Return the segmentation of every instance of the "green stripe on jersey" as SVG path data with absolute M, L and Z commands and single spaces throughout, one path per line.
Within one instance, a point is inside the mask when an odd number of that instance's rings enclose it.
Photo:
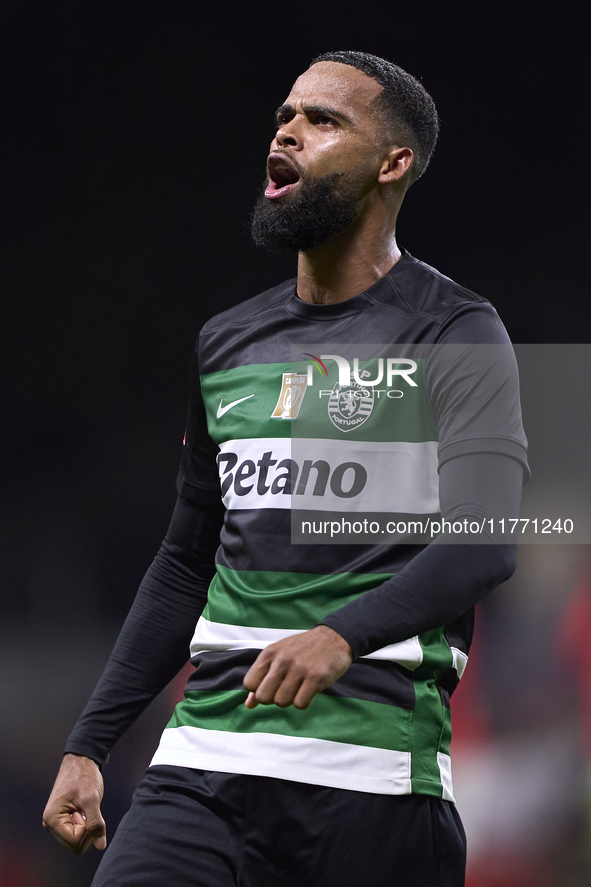
M 434 783 L 440 783 L 440 775 L 437 757 L 437 752 L 450 753 L 451 730 L 450 710 L 443 704 L 436 682 L 442 673 L 453 666 L 453 655 L 445 637 L 443 627 L 421 634 L 419 638 L 423 651 L 423 662 L 413 673 L 416 699 L 412 722 L 411 743 L 411 781 L 414 792 L 433 794 Z M 440 728 L 437 734 L 434 729 L 437 724 Z M 441 791 L 436 796 L 441 797 Z
M 343 439 L 378 442 L 406 441 L 411 442 L 437 441 L 438 437 L 424 382 L 424 359 L 417 359 L 418 369 L 416 375 L 417 387 L 405 386 L 402 397 L 392 399 L 386 395 L 386 389 L 380 389 L 376 386 L 373 405 L 367 419 L 356 428 L 345 433 L 331 421 L 328 405 L 330 392 L 338 382 L 338 369 L 331 365 L 328 377 L 316 378 L 313 385 L 305 388 L 300 410 L 296 419 L 272 418 L 282 390 L 283 374 L 293 372 L 291 363 L 253 364 L 201 375 L 201 385 L 207 416 L 209 434 L 218 445 L 228 440 L 274 438 L 283 437 L 329 439 Z M 371 367 L 373 363 L 360 361 L 360 370 L 366 363 Z
M 232 625 L 267 628 L 309 629 L 330 613 L 352 601 L 365 592 L 380 585 L 394 574 L 376 574 L 346 573 L 329 575 L 301 573 L 262 571 L 237 571 L 217 564 L 216 571 L 208 592 L 208 602 L 202 614 L 208 620 Z
M 409 745 L 412 712 L 389 705 L 369 701 L 317 694 L 308 709 L 298 710 L 293 707 L 281 708 L 275 705 L 260 705 L 251 710 L 244 707 L 247 690 L 230 690 L 226 691 L 186 691 L 184 700 L 178 704 L 167 727 L 193 726 L 236 733 L 269 733 L 328 740 L 405 752 Z

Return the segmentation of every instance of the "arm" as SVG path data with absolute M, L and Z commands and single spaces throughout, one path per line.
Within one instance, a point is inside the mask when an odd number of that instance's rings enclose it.
M 515 569 L 515 545 L 506 540 L 497 545 L 493 538 L 475 546 L 473 536 L 463 544 L 450 544 L 439 536 L 412 560 L 400 573 L 328 616 L 316 628 L 268 646 L 259 656 L 245 677 L 244 684 L 249 693 L 246 704 L 250 709 L 259 703 L 306 708 L 315 696 L 345 673 L 354 658 L 452 621 L 467 611 L 496 586 L 510 577 Z M 504 454 L 477 453 L 458 456 L 444 463 L 440 471 L 440 496 L 442 516 L 451 521 L 466 518 L 483 519 L 518 516 L 523 473 L 520 463 Z
M 326 617 L 312 630 L 268 646 L 263 650 L 245 677 L 244 685 L 249 692 L 246 707 L 253 707 L 259 702 L 307 708 L 314 696 L 340 677 L 357 657 L 453 621 L 472 608 L 484 595 L 511 576 L 515 568 L 515 547 L 510 539 L 484 537 L 475 546 L 473 537 L 454 536 L 455 545 L 441 537 L 431 543 L 391 579 Z M 439 437 L 439 494 L 442 517 L 450 521 L 469 517 L 480 521 L 518 516 L 523 478 L 528 475 L 519 398 L 517 366 L 509 339 L 492 305 L 470 304 L 451 314 L 438 337 L 438 344 L 426 352 L 426 386 Z
M 448 536 L 441 535 L 409 562 L 401 572 L 375 589 L 325 618 L 322 622 L 341 634 L 350 644 L 354 658 L 451 622 L 469 610 L 488 593 L 514 573 L 516 560 L 516 545 L 507 538 L 491 535 L 488 530 L 480 537 L 454 536 L 451 544 Z M 442 516 L 451 522 L 467 518 L 482 522 L 492 518 L 498 527 L 498 518 L 516 517 L 519 513 L 523 470 L 520 464 L 509 457 L 497 454 L 480 453 L 460 456 L 445 463 L 440 470 L 440 493 Z
M 53 833 L 61 844 L 76 853 L 83 853 L 94 843 L 100 850 L 106 845 L 104 824 L 99 807 L 103 789 L 100 770 L 115 742 L 187 661 L 190 638 L 207 599 L 207 589 L 214 570 L 214 558 L 224 511 L 221 504 L 199 507 L 179 497 L 166 538 L 142 582 L 107 665 L 84 711 L 67 741 L 65 757 L 44 814 L 44 827 Z

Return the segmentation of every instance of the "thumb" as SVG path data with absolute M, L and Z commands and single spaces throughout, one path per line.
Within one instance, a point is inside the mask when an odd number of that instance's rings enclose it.
M 87 838 L 98 850 L 104 850 L 107 844 L 106 839 L 106 825 L 100 811 L 100 807 L 98 801 L 86 806 L 86 815 L 84 816 Z M 76 817 L 83 815 L 77 812 L 73 814 L 74 821 L 77 822 Z

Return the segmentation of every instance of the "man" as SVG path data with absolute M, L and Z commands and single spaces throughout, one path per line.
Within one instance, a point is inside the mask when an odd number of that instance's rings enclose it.
M 504 329 L 491 305 L 398 249 L 395 222 L 407 188 L 426 170 L 439 127 L 434 103 L 418 81 L 397 67 L 366 53 L 344 52 L 322 55 L 299 77 L 277 115 L 277 130 L 267 162 L 267 182 L 253 214 L 252 232 L 257 244 L 298 249 L 297 277 L 208 321 L 197 344 L 187 431 L 179 477 L 179 498 L 166 539 L 142 584 L 105 671 L 70 738 L 43 824 L 73 853 L 106 846 L 100 769 L 116 739 L 185 662 L 189 642 L 196 670 L 94 880 L 95 885 L 202 885 L 206 887 L 355 884 L 456 887 L 464 883 L 465 837 L 454 805 L 449 758 L 449 699 L 467 659 L 474 604 L 514 570 L 514 548 L 509 544 L 450 545 L 443 535 L 425 545 L 408 518 L 445 519 L 474 519 L 491 537 L 497 518 L 517 515 L 526 460 L 515 367 Z M 304 517 L 390 513 L 402 544 L 291 544 L 290 500 Z M 401 345 L 393 356 L 353 354 L 351 342 L 361 347 Z M 452 347 L 451 358 L 428 352 L 414 357 L 407 344 Z M 480 359 L 465 343 L 499 346 Z M 388 368 L 389 380 L 379 389 L 375 367 Z M 292 367 L 292 342 L 304 364 Z M 314 389 L 314 366 L 326 381 Z

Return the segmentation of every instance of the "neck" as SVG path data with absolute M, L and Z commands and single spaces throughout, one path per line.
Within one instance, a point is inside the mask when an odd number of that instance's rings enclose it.
M 354 226 L 314 249 L 298 254 L 297 293 L 302 300 L 317 304 L 331 304 L 345 301 L 365 291 L 388 272 L 401 257 L 401 252 L 397 245 L 394 230 L 374 230 L 375 226 L 365 224 L 360 227 Z

